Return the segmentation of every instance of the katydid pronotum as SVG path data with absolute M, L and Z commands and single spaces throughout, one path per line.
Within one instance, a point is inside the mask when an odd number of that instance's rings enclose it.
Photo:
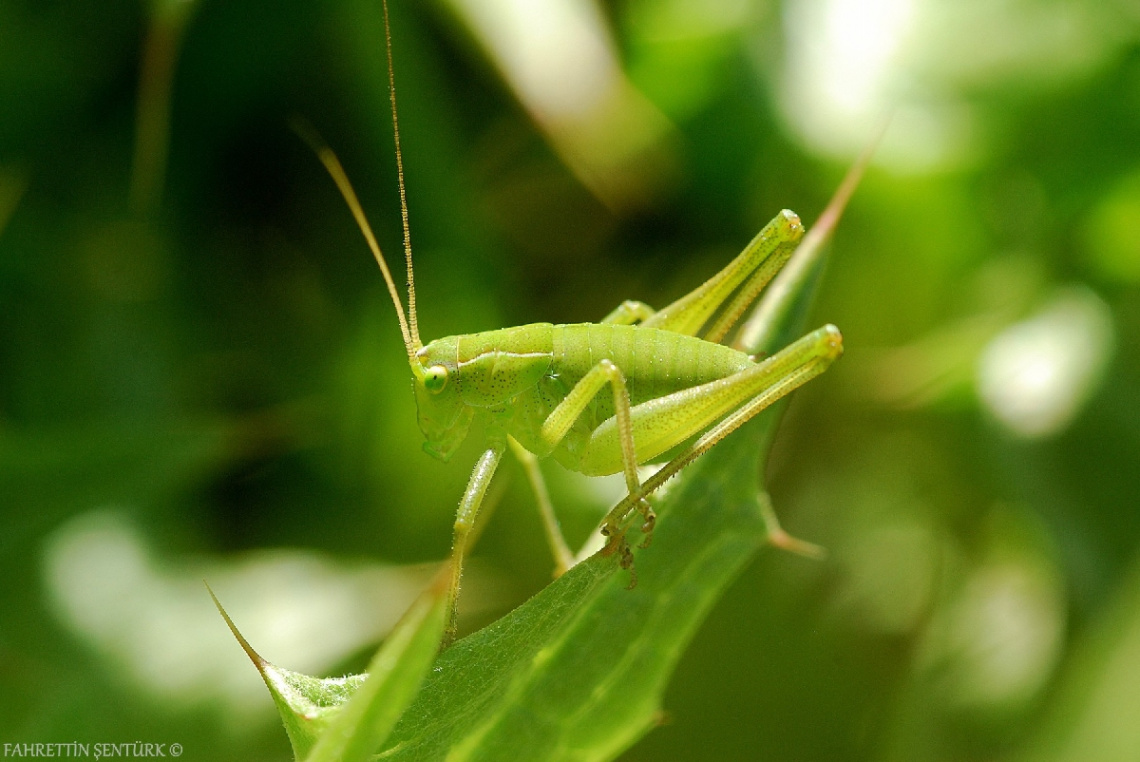
M 335 154 L 308 129 L 301 130 L 336 183 L 378 263 L 396 311 L 412 375 L 425 451 L 447 462 L 479 418 L 487 441 L 457 508 L 451 564 L 452 629 L 463 563 L 483 498 L 508 447 L 518 456 L 534 489 L 559 575 L 576 562 L 563 537 L 543 483 L 537 459 L 551 457 L 565 467 L 592 476 L 623 473 L 628 493 L 601 521 L 601 533 L 607 537 L 603 553 L 616 554 L 634 584 L 633 554 L 626 534 L 638 514 L 645 548 L 652 535 L 656 516 L 646 499 L 671 476 L 776 401 L 824 371 L 843 351 L 839 329 L 827 324 L 763 360 L 721 343 L 798 246 L 805 230 L 795 214 L 784 209 L 723 270 L 677 301 L 657 311 L 642 302 L 626 301 L 597 323 L 559 325 L 542 323 L 442 338 L 424 344 L 419 335 L 408 218 L 387 11 L 384 3 L 388 71 L 407 276 L 407 313 L 384 257 L 345 172 Z M 826 225 L 832 228 L 862 168 L 859 162 L 825 213 Z M 637 468 L 697 437 L 643 484 Z M 775 543 L 805 552 L 813 547 L 779 532 L 773 533 Z

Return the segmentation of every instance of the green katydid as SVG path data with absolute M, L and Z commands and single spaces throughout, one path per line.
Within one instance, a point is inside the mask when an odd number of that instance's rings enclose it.
M 559 574 L 576 561 L 561 536 L 536 460 L 551 457 L 565 467 L 592 476 L 624 473 L 628 495 L 603 518 L 600 531 L 608 538 L 603 552 L 618 555 L 622 567 L 632 570 L 633 555 L 626 536 L 633 514 L 641 514 L 642 547 L 647 546 L 656 520 L 646 498 L 676 472 L 768 406 L 822 372 L 842 353 L 842 337 L 836 327 L 826 324 L 763 361 L 721 342 L 792 254 L 805 231 L 796 214 L 782 210 L 719 274 L 658 312 L 640 302 L 626 301 L 598 323 L 561 325 L 542 323 L 442 338 L 424 344 L 418 333 L 414 279 L 387 10 L 385 5 L 389 82 L 407 274 L 407 313 L 385 259 L 344 170 L 334 153 L 308 130 L 302 130 L 337 185 L 363 233 L 383 276 L 397 315 L 412 375 L 425 451 L 446 462 L 479 418 L 488 439 L 459 504 L 454 529 L 451 591 L 453 607 L 458 594 L 462 565 L 481 503 L 507 448 L 517 453 L 534 488 Z M 832 228 L 862 166 L 856 166 L 833 201 L 821 227 Z M 637 468 L 697 437 L 694 441 L 642 484 Z M 778 533 L 786 548 L 805 550 L 813 547 Z

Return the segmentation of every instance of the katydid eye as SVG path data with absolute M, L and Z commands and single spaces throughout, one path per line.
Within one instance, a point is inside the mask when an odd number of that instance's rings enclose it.
M 425 370 L 424 376 L 424 385 L 427 390 L 433 393 L 438 393 L 445 387 L 448 377 L 448 372 L 447 368 L 441 365 L 435 365 Z

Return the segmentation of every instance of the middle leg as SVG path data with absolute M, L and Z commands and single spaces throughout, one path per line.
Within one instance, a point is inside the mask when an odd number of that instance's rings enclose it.
M 638 463 L 634 438 L 630 398 L 626 380 L 620 369 L 611 360 L 603 359 L 582 377 L 548 416 L 541 429 L 540 438 L 552 450 L 560 443 L 597 393 L 606 385 L 610 385 L 613 393 L 614 423 L 620 448 L 622 470 L 630 496 L 638 494 L 641 487 L 637 469 Z M 649 542 L 655 522 L 655 516 L 646 499 L 642 495 L 629 504 L 643 516 L 644 547 Z M 632 568 L 632 555 L 622 529 L 622 538 L 611 538 L 611 546 L 619 549 L 623 568 Z
M 508 443 L 512 451 L 523 467 L 535 497 L 555 562 L 554 576 L 559 577 L 575 564 L 575 559 L 564 538 L 536 456 L 521 445 L 512 437 L 508 437 Z

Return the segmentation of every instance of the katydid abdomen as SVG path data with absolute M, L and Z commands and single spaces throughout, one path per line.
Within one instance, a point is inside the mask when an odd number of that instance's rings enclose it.
M 729 347 L 671 331 L 637 326 L 586 323 L 553 326 L 553 372 L 565 383 L 567 391 L 602 359 L 609 359 L 621 369 L 627 380 L 631 401 L 635 405 L 694 386 L 735 374 L 754 364 L 747 355 Z M 597 418 L 592 428 L 614 414 L 611 397 L 598 395 L 595 408 Z

